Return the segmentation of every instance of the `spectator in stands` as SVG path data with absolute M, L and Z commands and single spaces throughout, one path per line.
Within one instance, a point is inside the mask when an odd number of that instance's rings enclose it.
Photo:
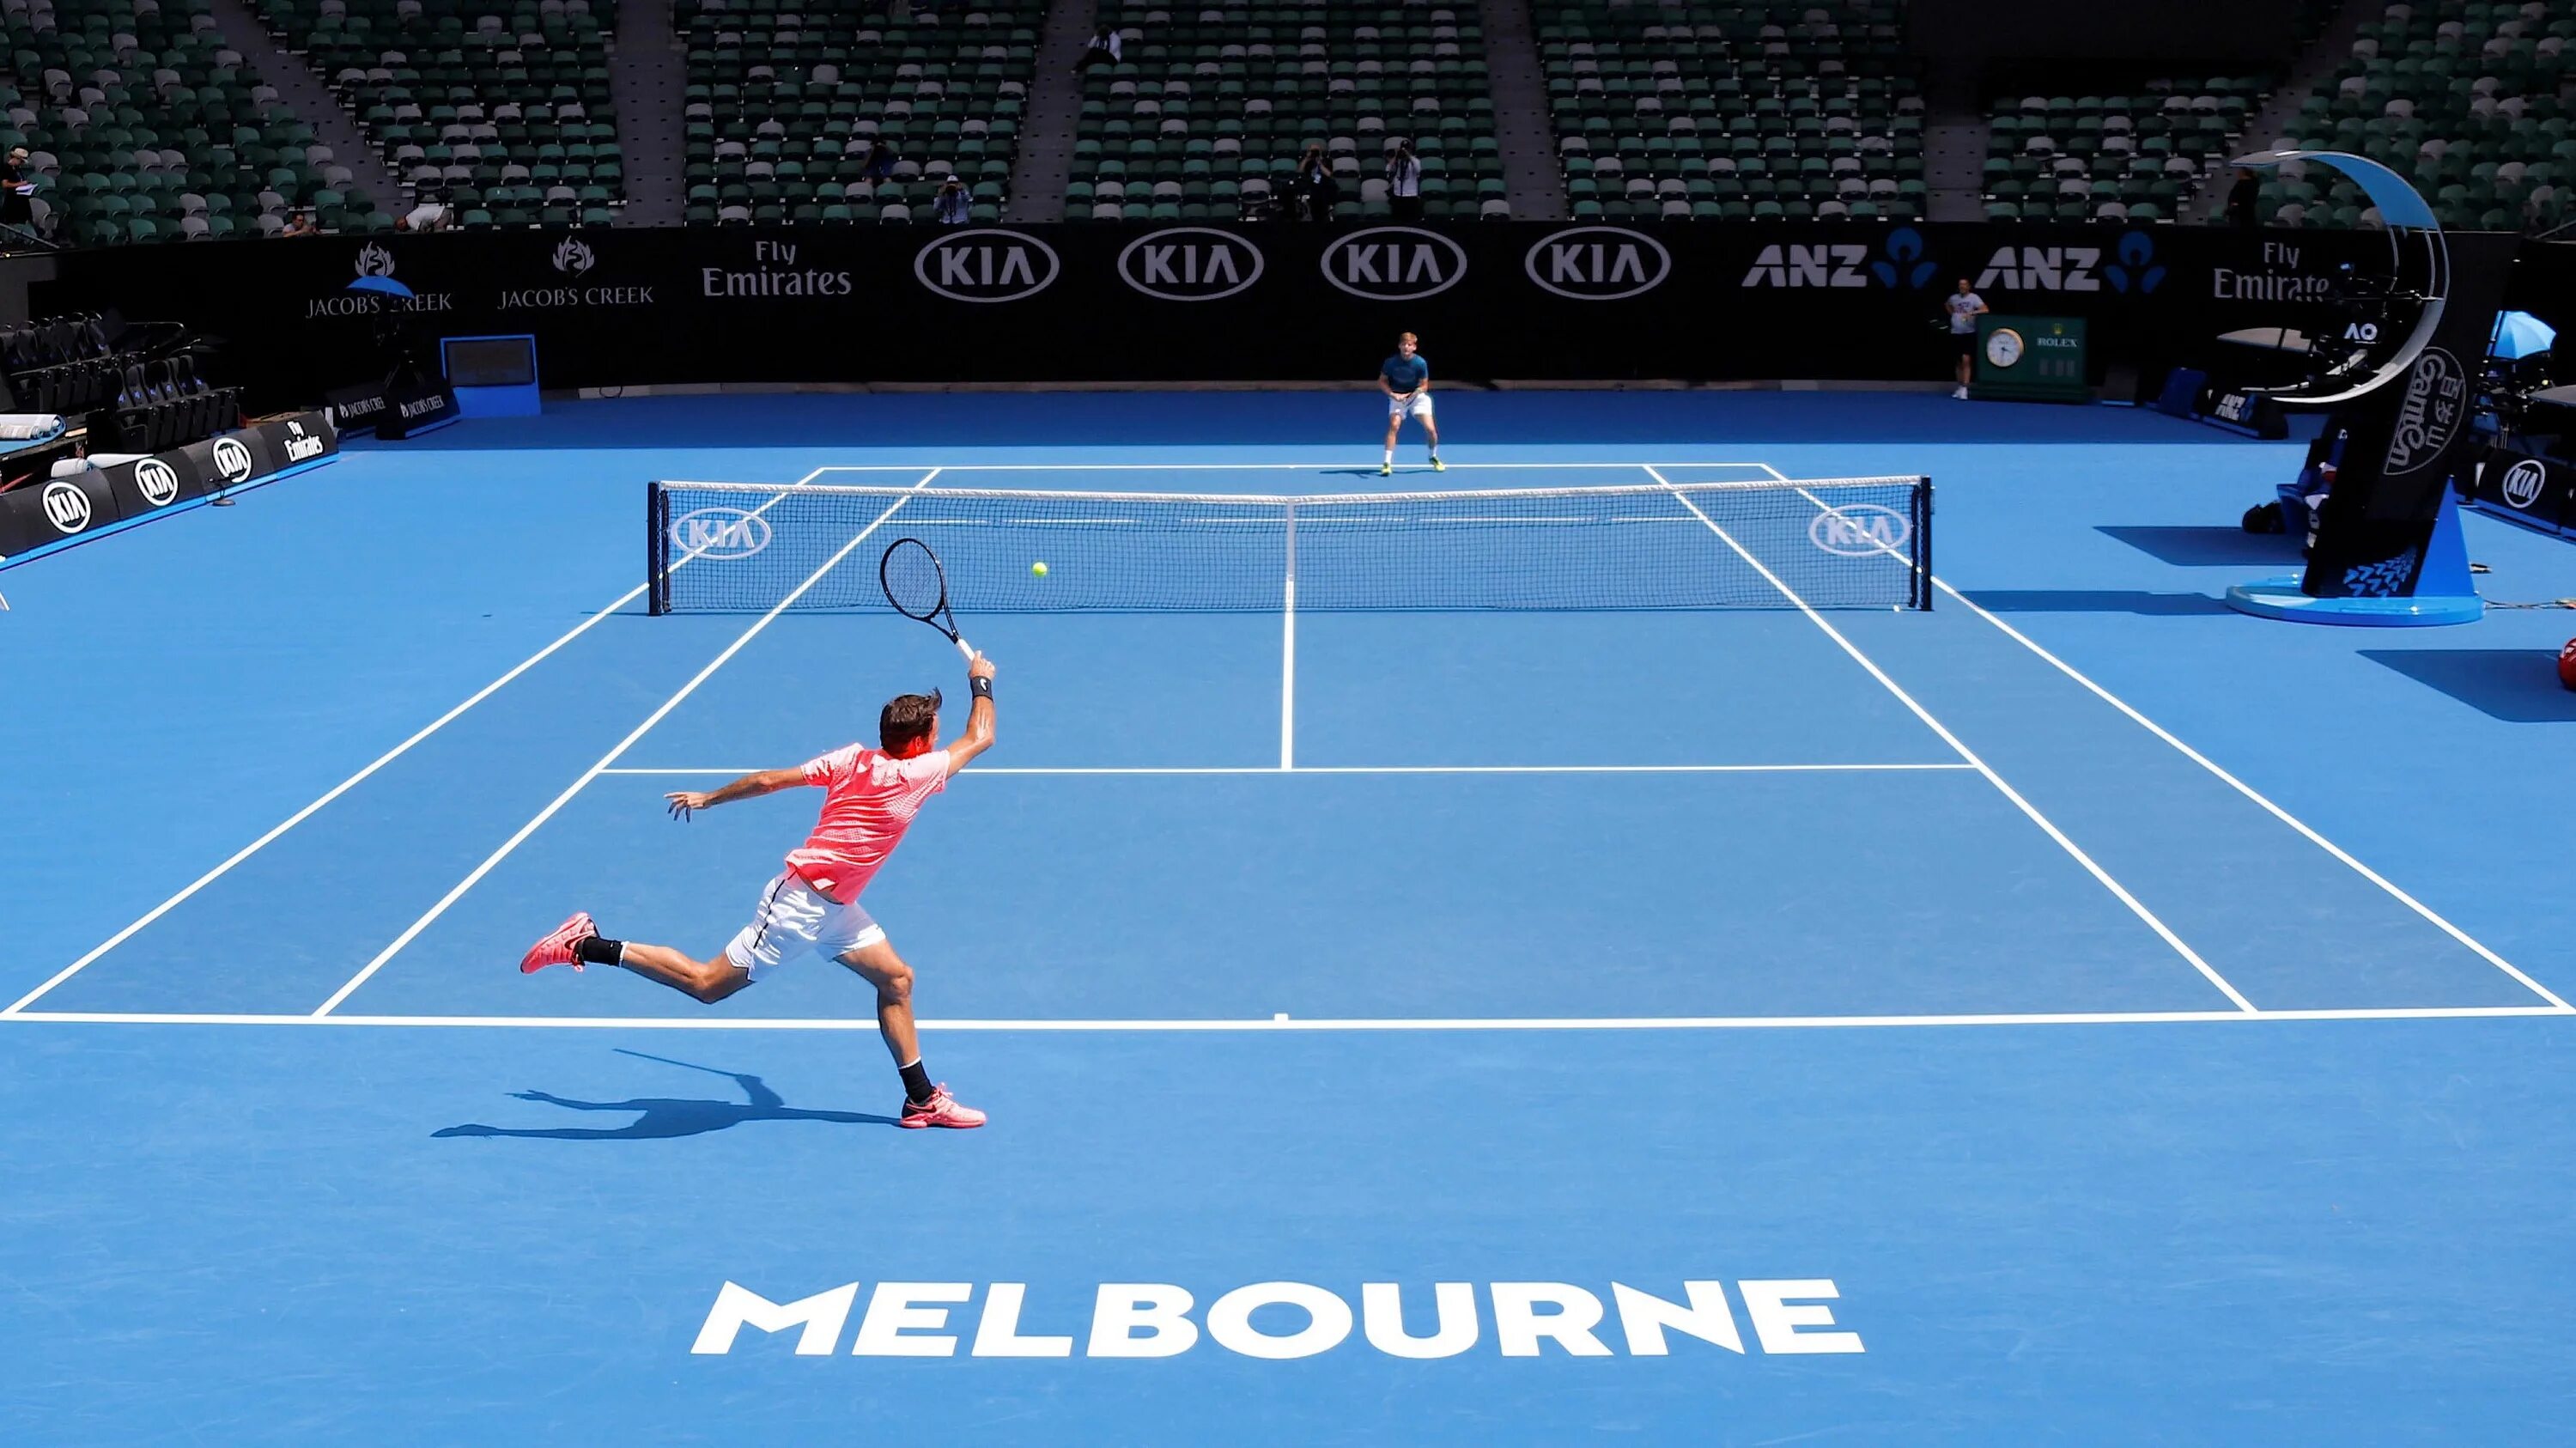
M 2257 227 L 2260 223 L 2258 212 L 2261 179 L 2253 168 L 2239 167 L 2225 203 L 2227 222 L 2236 227 Z
M 1098 27 L 1094 35 L 1087 44 L 1074 69 L 1076 76 L 1097 64 L 1118 64 L 1123 58 L 1123 39 L 1115 28 L 1105 24 Z
M 1391 210 L 1394 219 L 1408 222 L 1420 219 L 1424 212 L 1420 189 L 1422 167 L 1409 140 L 1400 140 L 1387 159 L 1384 176 L 1388 184 Z
M 0 224 L 23 227 L 30 226 L 33 221 L 31 198 L 36 188 L 34 179 L 27 174 L 28 149 L 22 145 L 9 149 L 4 162 L 0 162 Z
M 1290 187 L 1301 219 L 1316 221 L 1330 221 L 1341 189 L 1331 170 L 1321 143 L 1311 143 L 1298 164 Z
M 947 225 L 963 225 L 970 217 L 970 196 L 962 180 L 952 175 L 941 184 L 934 202 L 933 214 L 936 222 Z
M 1975 318 L 1990 311 L 1981 297 L 1973 291 L 1970 280 L 1963 276 L 1957 279 L 1955 292 L 1943 300 L 1956 350 L 1954 398 L 1967 399 L 1977 333 Z
M 872 141 L 861 167 L 861 176 L 872 183 L 888 179 L 892 174 L 896 159 L 893 149 L 881 141 Z
M 311 211 L 306 208 L 298 208 L 291 212 L 288 221 L 279 234 L 283 238 L 321 236 L 321 230 L 315 222 Z

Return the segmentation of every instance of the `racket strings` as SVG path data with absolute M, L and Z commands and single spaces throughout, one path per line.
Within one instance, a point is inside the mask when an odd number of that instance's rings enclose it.
M 919 620 L 931 621 L 941 613 L 946 603 L 944 576 L 937 558 L 927 546 L 915 540 L 902 539 L 889 548 L 882 561 L 881 574 L 884 590 L 891 604 L 902 613 Z

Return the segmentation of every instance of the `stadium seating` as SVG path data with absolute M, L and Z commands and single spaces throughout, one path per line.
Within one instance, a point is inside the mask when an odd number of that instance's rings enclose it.
M 416 197 L 443 197 L 467 227 L 610 222 L 623 195 L 623 172 L 601 27 L 589 0 L 257 0 L 261 15 L 283 44 L 309 61 Z
M 291 204 L 326 206 L 343 220 L 368 216 L 370 199 L 346 190 L 348 172 L 226 43 L 202 0 L 29 0 L 11 0 L 0 15 L 11 63 L 0 85 L 9 111 L 0 146 L 28 146 L 31 171 L 47 183 L 35 202 L 38 221 L 65 242 L 94 245 L 249 234 L 280 229 Z
M 692 223 L 809 222 L 927 222 L 940 180 L 954 173 L 970 187 L 972 220 L 996 220 L 1003 204 L 1045 6 L 1041 0 L 955 0 L 954 4 L 888 4 L 886 0 L 677 0 L 690 65 L 685 115 L 686 218 Z M 868 154 L 880 145 L 892 159 L 885 175 L 868 174 Z
M 2006 98 L 1994 105 L 1983 182 L 1986 215 L 1993 220 L 2022 219 L 2172 221 L 2201 179 L 2237 151 L 2236 143 L 2266 84 L 2262 76 L 2150 81 L 2138 94 Z
M 2493 230 L 2548 229 L 2572 218 L 2567 189 L 2576 181 L 2576 106 L 2565 89 L 2576 77 L 2576 10 L 2538 0 L 2510 5 L 2427 0 L 2390 5 L 2380 20 L 2364 26 L 2348 60 L 2305 106 L 2295 127 L 2299 146 L 2364 153 L 2409 177 L 2447 226 Z M 2264 186 L 2263 211 L 2280 225 L 2353 224 L 2370 216 L 2367 199 L 2348 181 L 2293 167 Z
M 1102 0 L 1099 17 L 1122 33 L 1123 61 L 1086 71 L 1064 216 L 1072 220 L 1234 218 L 1249 201 L 1281 197 L 1306 147 L 1322 145 L 1340 189 L 1339 213 L 1347 218 L 1390 215 L 1383 160 L 1399 140 L 1410 139 L 1421 162 L 1424 215 L 1438 217 L 1508 214 L 1478 12 L 1470 5 L 1237 3 L 1199 8 L 1157 0 Z
M 1896 0 L 1819 0 L 1801 5 L 1642 4 L 1621 0 L 1543 0 L 1534 12 L 1571 213 L 1583 218 L 1920 218 L 1926 205 L 1921 148 L 1922 100 L 1902 48 Z

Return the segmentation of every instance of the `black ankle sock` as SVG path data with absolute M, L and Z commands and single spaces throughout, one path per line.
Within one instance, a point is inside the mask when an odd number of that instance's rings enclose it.
M 899 1067 L 906 1092 L 907 1102 L 916 1104 L 928 1101 L 935 1093 L 935 1088 L 922 1062 L 917 1058 L 913 1063 Z
M 574 948 L 574 959 L 586 964 L 618 965 L 622 963 L 623 942 L 594 935 L 577 942 Z

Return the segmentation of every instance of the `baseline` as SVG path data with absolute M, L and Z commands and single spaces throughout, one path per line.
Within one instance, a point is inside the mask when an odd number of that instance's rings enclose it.
M 1269 766 L 979 766 L 959 777 L 1014 776 L 1153 775 L 1268 775 L 1285 773 L 1327 775 L 1505 774 L 1610 774 L 1631 773 L 1688 774 L 1970 771 L 1975 767 L 1965 763 L 1860 763 L 1609 765 L 1571 764 L 1557 765 Z M 732 778 L 757 771 L 752 769 L 618 767 L 596 771 L 603 775 L 691 777 L 704 776 Z
M 2554 1017 L 2568 1013 L 2549 1006 L 2324 1008 L 2320 1009 L 1807 1016 L 1484 1018 L 1295 1018 L 1282 1014 L 1267 1018 L 1137 1019 L 922 1019 L 924 1031 L 1061 1033 L 1330 1032 L 1855 1029 L 2391 1021 Z M 32 1011 L 7 1018 L 28 1023 L 186 1026 L 251 1026 L 470 1029 L 612 1029 L 723 1031 L 878 1031 L 875 1018 L 566 1017 L 74 1012 Z
M 1640 465 L 1656 482 L 1673 491 L 1674 498 L 1923 723 L 2198 972 L 2246 1014 L 2257 1010 L 2252 1002 L 2196 952 L 2161 919 L 1994 770 L 1778 576 L 1709 517 L 1653 465 Z

